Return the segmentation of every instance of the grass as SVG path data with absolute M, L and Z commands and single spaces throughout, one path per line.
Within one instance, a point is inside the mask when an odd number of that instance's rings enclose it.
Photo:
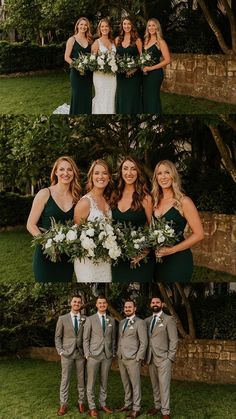
M 0 109 L 0 113 L 9 114 L 50 114 L 60 105 L 64 103 L 70 104 L 70 86 L 69 75 L 65 70 L 60 72 L 53 72 L 45 74 L 22 75 L 17 77 L 1 77 Z M 236 113 L 236 105 L 225 104 L 204 99 L 162 92 L 161 96 L 163 108 L 165 114 L 207 114 L 230 113 Z
M 34 282 L 34 278 L 32 268 L 33 249 L 31 246 L 31 236 L 23 229 L 22 229 L 1 233 L 0 248 L 0 282 Z M 194 267 L 194 270 L 192 278 L 192 282 L 227 282 L 236 281 L 236 276 L 202 267 Z
M 55 418 L 58 405 L 60 377 L 60 364 L 57 363 L 34 360 L 7 358 L 0 361 L 0 369 L 1 381 L 5 385 L 1 386 L 0 405 L 0 419 L 48 419 Z M 203 383 L 173 381 L 171 388 L 171 419 L 220 419 L 223 417 L 229 419 L 235 419 L 236 404 L 236 400 L 234 396 L 235 385 L 211 385 Z M 108 406 L 115 408 L 122 406 L 124 395 L 119 373 L 112 371 L 109 377 L 108 400 Z M 145 413 L 153 404 L 151 385 L 148 377 L 142 377 L 142 414 L 139 418 L 146 418 L 150 417 Z M 88 417 L 87 413 L 79 416 L 76 406 L 76 388 L 75 377 L 73 373 L 69 396 L 69 410 L 65 418 L 79 418 L 84 419 Z M 101 418 L 124 419 L 126 415 L 115 413 L 111 415 L 101 414 Z

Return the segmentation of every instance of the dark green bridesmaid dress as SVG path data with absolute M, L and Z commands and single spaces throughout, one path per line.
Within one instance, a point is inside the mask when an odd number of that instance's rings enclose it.
M 185 283 L 190 281 L 192 275 L 193 269 L 193 262 L 192 253 L 190 249 L 186 249 L 186 250 L 178 252 L 174 254 L 166 256 L 162 258 L 163 262 L 161 263 L 156 263 L 156 268 L 155 275 L 157 282 L 170 283 L 177 282 L 181 283 Z M 173 220 L 174 224 L 174 229 L 178 235 L 179 232 L 178 243 L 183 241 L 184 239 L 183 233 L 187 222 L 186 220 L 175 207 L 171 207 L 165 214 L 163 217 L 168 221 Z
M 36 245 L 33 262 L 33 269 L 36 282 L 44 283 L 71 282 L 73 274 L 73 264 L 68 262 L 68 258 L 66 254 L 61 256 L 61 261 L 55 263 L 50 261 L 43 253 L 43 251 L 40 245 Z M 50 195 L 42 213 L 40 227 L 48 230 L 51 226 L 51 222 L 50 218 L 53 217 L 56 222 L 60 222 L 64 224 L 68 220 L 73 220 L 74 212 L 74 205 L 68 212 L 64 212 L 56 203 L 52 197 L 50 192 Z
M 164 73 L 162 68 L 150 71 L 145 75 L 143 75 L 143 113 L 149 114 L 150 113 L 161 115 L 162 113 L 162 109 L 160 97 L 160 90 L 162 82 L 164 77 Z M 157 47 L 156 45 L 153 45 L 145 51 L 149 52 L 152 56 L 154 61 L 155 61 L 153 65 L 158 64 L 162 55 L 161 51 Z
M 130 262 L 126 261 L 120 260 L 116 266 L 112 266 L 112 282 L 121 283 L 133 283 L 131 282 L 147 283 L 152 282 L 154 277 L 155 261 L 153 255 L 149 254 L 147 263 L 140 261 L 140 265 L 135 268 L 130 268 Z M 112 210 L 112 217 L 114 221 L 118 222 L 131 223 L 133 226 L 138 227 L 145 225 L 147 222 L 145 211 L 143 207 L 139 210 L 135 210 L 129 209 L 125 212 L 121 212 L 118 207 Z
M 142 113 L 141 92 L 141 84 L 142 80 L 141 71 L 137 70 L 132 76 L 126 78 L 126 74 L 122 74 L 118 73 L 117 76 L 116 106 L 116 113 L 121 114 L 137 114 Z M 135 57 L 139 56 L 138 49 L 136 45 L 131 45 L 125 48 L 121 44 L 117 48 L 117 55 L 121 56 L 121 57 L 125 55 Z
M 70 115 L 87 114 L 92 114 L 92 72 L 86 72 L 83 76 L 75 68 L 71 68 L 70 72 L 71 90 L 72 88 L 71 94 Z M 83 53 L 83 54 L 91 52 L 91 44 L 84 48 L 75 40 L 74 44 L 72 49 L 71 58 L 77 59 L 79 53 Z

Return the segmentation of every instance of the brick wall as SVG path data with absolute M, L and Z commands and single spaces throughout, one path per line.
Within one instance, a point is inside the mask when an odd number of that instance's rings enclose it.
M 221 55 L 184 54 L 171 54 L 171 63 L 165 68 L 165 78 L 162 87 L 164 91 L 178 94 L 189 95 L 196 97 L 201 97 L 221 102 L 236 104 L 236 58 L 231 56 Z

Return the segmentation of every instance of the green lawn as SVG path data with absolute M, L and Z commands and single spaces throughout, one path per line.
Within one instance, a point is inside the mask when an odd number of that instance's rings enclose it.
M 1 382 L 5 384 L 1 386 L 0 395 L 0 418 L 5 419 L 47 419 L 55 418 L 58 405 L 58 399 L 60 379 L 60 363 L 47 362 L 38 360 L 31 360 L 10 358 L 1 360 L 0 367 Z M 236 403 L 235 394 L 236 386 L 232 385 L 210 385 L 203 383 L 173 381 L 171 389 L 171 419 L 235 419 Z M 111 372 L 109 379 L 108 400 L 107 404 L 113 408 L 119 407 L 123 405 L 123 390 L 119 373 L 117 372 Z M 152 406 L 152 394 L 150 382 L 148 377 L 142 377 L 142 413 L 141 418 L 149 418 L 145 412 Z M 87 413 L 79 416 L 76 406 L 76 389 L 75 378 L 73 374 L 70 391 L 69 410 L 65 417 L 68 418 L 80 418 L 84 419 L 88 417 Z M 111 418 L 121 419 L 126 418 L 124 414 L 115 413 L 111 415 L 101 414 L 102 418 Z
M 23 229 L 16 230 L 8 232 L 0 232 L 0 282 L 33 282 L 34 280 L 32 268 L 33 249 L 31 246 L 31 236 Z M 195 267 L 192 278 L 192 282 L 225 282 L 236 281 L 236 277 L 232 275 L 211 270 L 211 269 L 200 267 Z
M 1 77 L 0 81 L 1 85 L 0 100 L 0 113 L 15 114 L 25 113 L 26 114 L 50 114 L 60 105 L 64 103 L 70 104 L 70 89 L 69 74 L 65 71 L 61 71 L 41 75 L 37 74 L 17 77 Z M 207 100 L 174 94 L 161 93 L 163 108 L 165 114 L 203 114 L 236 113 L 236 105 L 225 104 Z

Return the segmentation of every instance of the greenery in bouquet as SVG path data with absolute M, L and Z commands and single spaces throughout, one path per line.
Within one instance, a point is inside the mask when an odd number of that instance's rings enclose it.
M 45 231 L 41 234 L 34 237 L 32 241 L 33 245 L 42 245 L 43 253 L 53 262 L 57 262 L 61 260 L 61 254 L 66 252 L 65 250 L 67 242 L 71 240 L 71 231 L 75 231 L 71 221 L 66 224 L 63 224 L 59 222 L 57 223 L 54 218 L 51 218 L 51 226 L 49 230 Z
M 148 247 L 148 235 L 149 231 L 144 227 L 135 227 L 130 224 L 122 223 L 116 223 L 114 227 L 118 245 L 121 249 L 121 253 L 120 258 L 124 260 L 129 260 L 131 263 L 131 267 L 135 267 L 137 265 L 132 261 L 141 255 L 143 260 L 146 261 L 146 257 L 147 253 L 146 251 Z
M 86 53 L 79 53 L 77 59 L 73 59 L 73 60 L 70 66 L 71 68 L 75 68 L 81 75 L 86 75 L 84 74 L 88 71 L 94 71 L 96 61 L 96 57 L 94 54 Z
M 100 71 L 109 74 L 116 74 L 116 73 L 118 69 L 116 62 L 116 58 L 115 53 L 114 51 L 109 51 L 103 52 L 99 51 L 96 55 L 95 58 L 95 62 L 94 71 Z
M 146 66 L 151 66 L 155 64 L 155 60 L 153 59 L 152 54 L 147 51 L 144 50 L 139 57 L 138 61 L 139 67 L 144 68 Z M 145 72 L 144 72 L 143 71 L 144 75 L 149 74 Z
M 160 217 L 156 218 L 152 218 L 151 222 L 148 228 L 149 233 L 148 234 L 148 247 L 152 247 L 156 250 L 162 248 L 160 247 L 167 247 L 172 246 L 178 241 L 179 235 L 180 234 L 176 234 L 174 227 L 174 222 L 172 221 L 168 221 L 163 217 Z M 156 261 L 158 262 L 162 262 L 162 258 L 157 256 Z
M 117 54 L 116 57 L 116 63 L 118 68 L 117 71 L 118 73 L 122 73 L 127 75 L 127 77 L 130 75 L 134 73 L 134 69 L 135 71 L 139 66 L 139 61 L 138 57 L 133 57 L 127 54 L 125 54 L 122 56 L 121 56 Z

